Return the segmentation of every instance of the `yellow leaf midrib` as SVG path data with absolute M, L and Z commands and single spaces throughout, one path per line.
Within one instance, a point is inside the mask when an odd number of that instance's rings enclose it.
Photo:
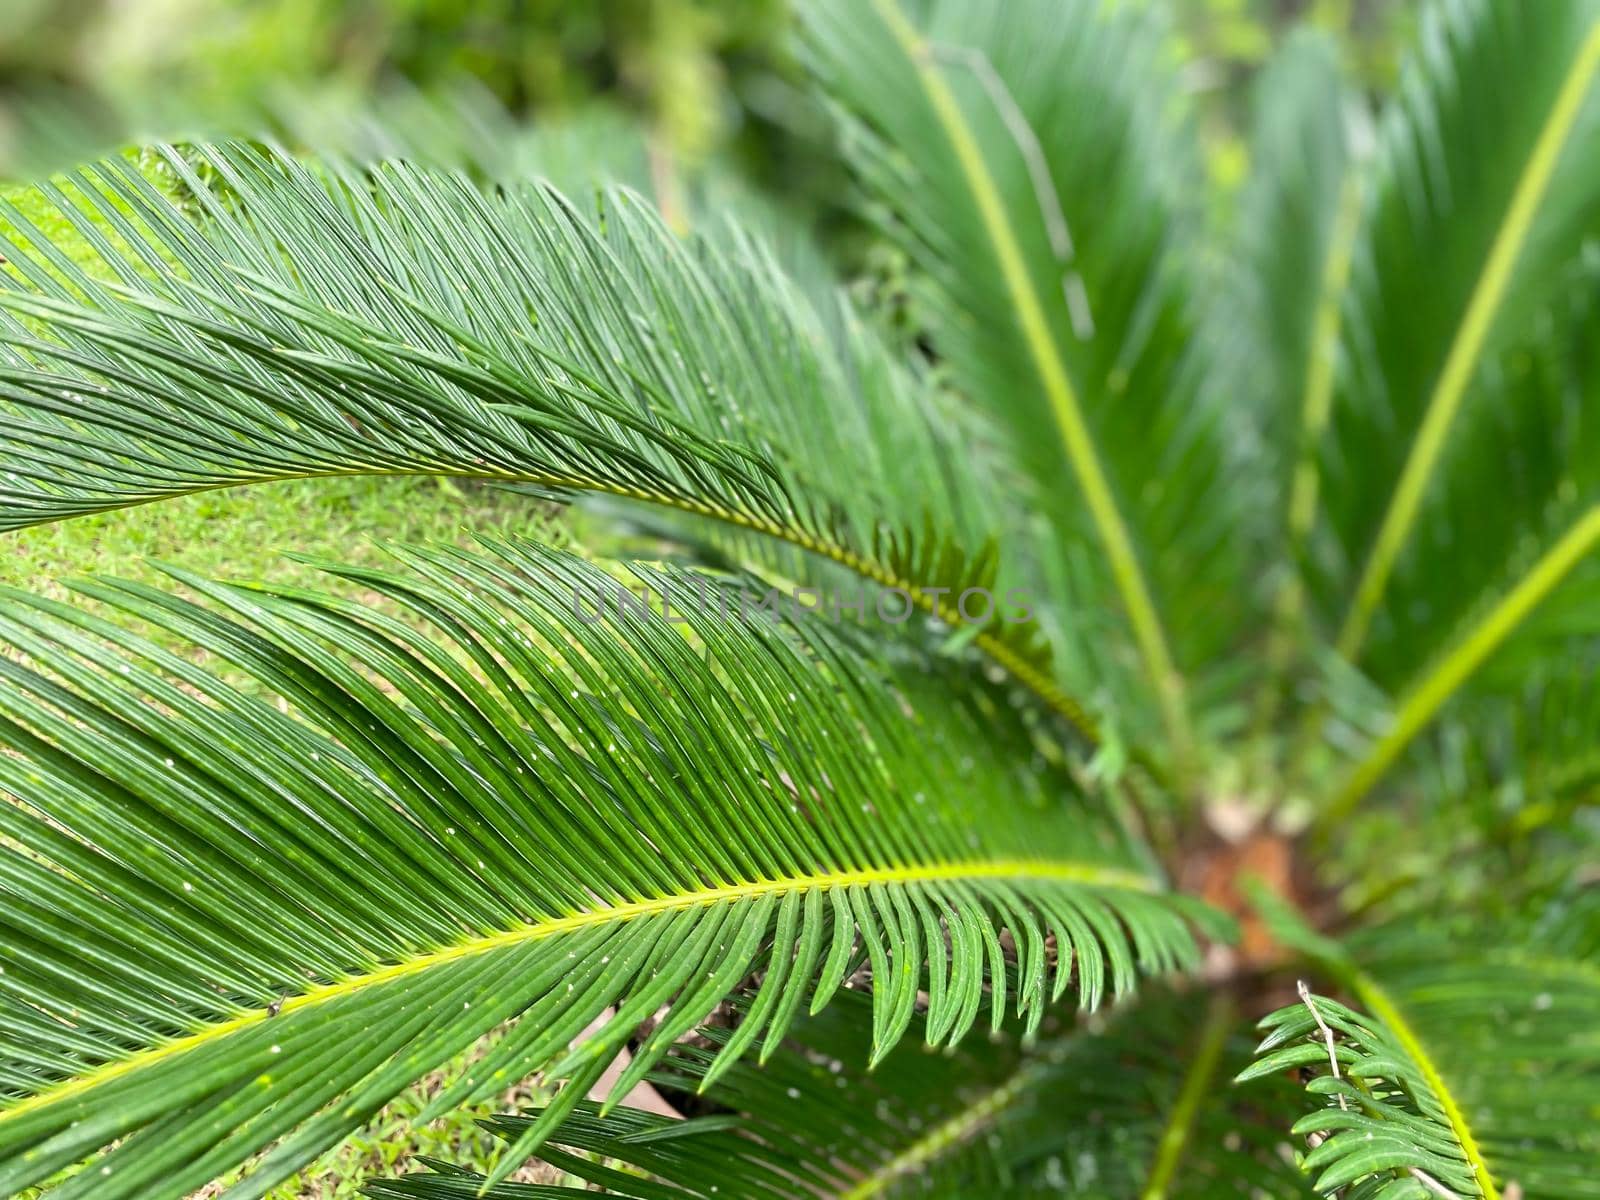
M 373 971 L 327 983 L 285 1000 L 273 1009 L 251 1009 L 51 1086 L 0 1110 L 0 1125 L 23 1114 L 84 1095 L 94 1089 L 259 1024 L 377 986 L 426 973 L 445 964 L 570 933 L 651 916 L 776 895 L 843 888 L 1008 880 L 1064 884 L 1152 893 L 1160 889 L 1149 877 L 1127 870 L 1068 860 L 996 859 L 840 870 L 711 886 L 676 894 L 617 904 L 525 924 L 426 951 Z
M 1363 973 L 1357 973 L 1353 981 L 1357 995 L 1374 1017 L 1383 1022 L 1404 1052 L 1412 1059 L 1439 1103 L 1470 1167 L 1485 1200 L 1502 1200 L 1494 1184 L 1488 1164 L 1459 1103 L 1417 1034 L 1394 1001 L 1376 981 Z
M 896 1155 L 839 1193 L 839 1200 L 866 1200 L 879 1195 L 900 1179 L 919 1170 L 938 1157 L 968 1142 L 1022 1097 L 1057 1066 L 1060 1057 L 1059 1048 L 1056 1053 L 1046 1053 L 1022 1066 L 1011 1078 L 981 1095 L 954 1115 L 939 1123 Z
M 1401 699 L 1389 727 L 1351 771 L 1318 818 L 1323 828 L 1332 828 L 1347 817 L 1451 697 L 1600 543 L 1600 504 L 1586 509 L 1549 549 L 1467 634 L 1457 640 Z
M 1126 524 L 1119 509 L 1076 392 L 998 190 L 977 141 L 951 89 L 933 61 L 925 41 L 893 0 L 873 0 L 874 6 L 911 63 L 958 162 L 996 256 L 1022 335 L 1101 541 L 1135 639 L 1159 701 L 1176 762 L 1181 768 L 1192 761 L 1194 739 L 1184 696 L 1184 687 Z
M 1581 43 L 1520 176 L 1481 273 L 1473 289 L 1380 526 L 1337 641 L 1338 652 L 1353 662 L 1361 649 L 1396 562 L 1416 520 L 1424 494 L 1479 361 L 1491 329 L 1556 168 L 1600 64 L 1600 22 L 1594 22 Z
M 1214 994 L 1175 1102 L 1158 1143 L 1157 1155 L 1145 1188 L 1140 1195 L 1140 1200 L 1167 1200 L 1222 1059 L 1235 1010 L 1231 1000 L 1223 991 Z

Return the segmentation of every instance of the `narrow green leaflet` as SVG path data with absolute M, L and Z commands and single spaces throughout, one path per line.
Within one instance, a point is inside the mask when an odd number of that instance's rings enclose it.
M 1305 1165 L 1320 1192 L 1388 1200 L 1436 1200 L 1440 1196 L 1580 1200 L 1600 1195 L 1593 1165 L 1600 1150 L 1595 1104 L 1600 1091 L 1600 974 L 1592 963 L 1597 925 L 1590 905 L 1588 951 L 1572 952 L 1543 930 L 1459 922 L 1434 928 L 1422 913 L 1351 940 L 1352 959 L 1331 965 L 1359 1008 L 1314 994 L 1266 1018 L 1260 1056 L 1241 1080 L 1309 1069 L 1317 1108 L 1293 1127 L 1307 1142 Z M 1466 937 L 1476 949 L 1461 953 Z
M 538 1153 L 543 1160 L 613 1194 L 645 1200 L 777 1200 L 789 1197 L 999 1196 L 1070 1195 L 1087 1200 L 1149 1199 L 1169 1194 L 1208 1200 L 1249 1195 L 1310 1196 L 1294 1167 L 1280 1153 L 1284 1135 L 1259 1108 L 1228 1091 L 1227 1078 L 1248 1057 L 1249 1043 L 1223 1001 L 1212 1021 L 1202 997 L 1155 993 L 1089 1027 L 1072 1030 L 1052 1015 L 1039 1042 L 1026 1046 L 1011 1038 L 945 1052 L 905 1043 L 870 1074 L 861 1070 L 870 1024 L 865 998 L 847 995 L 820 1016 L 797 1025 L 785 1047 L 760 1070 L 742 1065 L 711 1081 L 708 1074 L 743 1027 L 704 1029 L 701 1041 L 679 1045 L 651 1078 L 662 1094 L 700 1114 L 684 1121 L 620 1107 L 606 1115 L 590 1103 L 573 1112 Z M 482 1178 L 435 1161 L 431 1171 L 368 1186 L 374 1200 L 452 1200 L 476 1195 Z M 1166 1159 L 1174 1114 L 1192 1120 L 1173 1191 L 1155 1190 L 1145 1172 Z M 1185 1106 L 1192 1056 L 1216 1042 L 1196 1093 L 1204 1102 Z M 511 1142 L 537 1117 L 515 1113 L 493 1121 L 491 1130 Z M 510 1185 L 486 1193 L 496 1200 L 517 1200 L 527 1192 Z M 1294 1089 L 1286 1080 L 1272 1099 L 1292 1104 Z M 581 1194 L 556 1188 L 551 1196 Z
M 952 626 L 969 625 L 958 599 L 968 586 L 1023 587 L 1029 576 L 998 563 L 981 459 L 964 452 L 960 426 L 939 420 L 922 390 L 845 311 L 818 312 L 759 244 L 733 228 L 712 239 L 679 240 L 636 194 L 606 191 L 591 215 L 546 186 L 524 183 L 486 192 L 465 175 L 397 164 L 362 170 L 307 165 L 273 151 L 225 145 L 163 156 L 191 197 L 182 207 L 156 192 L 131 164 L 110 160 L 46 190 L 70 225 L 101 254 L 103 271 L 84 271 L 5 205 L 0 312 L 0 530 L 201 490 L 280 478 L 353 473 L 443 473 L 638 502 L 790 546 L 867 584 L 909 591 L 918 608 Z M 1093 739 L 1094 721 L 1054 683 L 1037 632 L 991 620 L 972 641 Z
M 1171 245 L 1189 227 L 1186 200 L 1196 194 L 1192 145 L 1173 124 L 1181 107 L 1162 57 L 1162 29 L 1145 14 L 1088 0 L 1026 0 L 1000 5 L 941 2 L 814 0 L 802 6 L 808 59 L 824 93 L 845 113 L 844 146 L 858 166 L 872 212 L 918 267 L 933 342 L 971 402 L 993 420 L 1011 444 L 1038 518 L 1013 534 L 1053 565 L 1052 590 L 1101 620 L 1118 613 L 1118 637 L 1080 625 L 1059 631 L 1051 640 L 1093 686 L 1116 686 L 1130 711 L 1158 712 L 1180 761 L 1192 736 L 1179 670 L 1203 664 L 1231 632 L 1221 618 L 1237 588 L 1237 546 L 1227 539 L 1240 495 L 1230 492 L 1214 413 L 1202 401 L 1187 355 L 1196 333 L 1185 274 Z
M 9 590 L 0 604 L 0 634 L 15 653 L 0 658 L 0 884 L 7 916 L 0 957 L 0 1192 L 11 1193 L 112 1146 L 53 1196 L 177 1197 L 272 1146 L 234 1196 L 255 1196 L 349 1132 L 398 1091 L 512 1016 L 521 1016 L 477 1077 L 482 1095 L 541 1067 L 569 1080 L 533 1140 L 583 1097 L 641 1020 L 669 1008 L 619 1089 L 759 969 L 757 1034 L 771 1047 L 803 1001 L 816 1010 L 863 964 L 873 972 L 873 1054 L 897 1044 L 926 988 L 935 1040 L 961 1040 L 987 1003 L 995 1024 L 1012 1008 L 1033 1025 L 1070 984 L 1086 1005 L 1194 958 L 1184 912 L 1060 772 L 1035 763 L 1017 711 L 984 691 L 955 688 L 942 661 L 876 662 L 821 619 L 721 611 L 730 595 L 703 578 L 636 567 L 635 580 L 688 625 L 612 606 L 618 582 L 581 560 L 524 542 L 487 542 L 482 551 L 397 550 L 405 571 L 344 570 L 350 582 L 399 604 L 404 618 L 333 594 L 224 586 L 172 570 L 196 601 L 135 584 L 86 580 L 77 588 L 126 621 Z M 126 620 L 149 622 L 260 685 L 246 690 L 128 630 Z M 609 1008 L 613 1020 L 576 1041 Z

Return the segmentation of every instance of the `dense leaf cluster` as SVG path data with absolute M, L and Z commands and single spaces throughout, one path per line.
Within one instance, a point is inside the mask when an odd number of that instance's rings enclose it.
M 244 142 L 156 149 L 168 188 L 119 159 L 38 184 L 72 250 L 0 207 L 0 529 L 274 479 L 360 474 L 468 476 L 647 529 L 665 562 L 623 562 L 514 537 L 395 549 L 390 569 L 328 564 L 322 589 L 214 581 L 168 566 L 169 586 L 82 579 L 71 602 L 0 590 L 0 1190 L 73 1198 L 178 1197 L 248 1163 L 229 1197 L 259 1196 L 491 1030 L 501 1034 L 434 1107 L 484 1100 L 542 1072 L 550 1102 L 492 1123 L 506 1150 L 487 1178 L 446 1163 L 371 1188 L 381 1197 L 562 1196 L 508 1179 L 531 1156 L 631 1197 L 954 1195 L 1575 1199 L 1600 1196 L 1600 899 L 1594 814 L 1600 423 L 1592 364 L 1600 190 L 1600 9 L 1590 0 L 1445 0 L 1429 5 L 1396 93 L 1376 105 L 1345 85 L 1336 46 L 1297 35 L 1260 78 L 1250 174 L 1224 228 L 1194 152 L 1191 105 L 1158 13 L 1094 0 L 806 0 L 796 37 L 882 249 L 909 281 L 898 337 L 783 217 L 730 218 L 708 184 L 670 221 L 624 185 L 580 202 L 516 169 L 465 174 L 407 156 L 374 164 Z M 727 608 L 742 590 L 901 591 L 917 615 L 904 623 Z M 983 621 L 955 603 L 967 587 L 1030 595 L 1036 623 Z M 690 1119 L 674 1120 L 621 1103 L 648 1082 Z M 653 597 L 626 612 L 580 601 L 622 583 Z

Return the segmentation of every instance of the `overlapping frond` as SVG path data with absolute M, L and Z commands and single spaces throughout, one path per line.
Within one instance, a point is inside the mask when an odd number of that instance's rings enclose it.
M 1308 1067 L 1317 1074 L 1308 1087 L 1322 1102 L 1294 1130 L 1313 1139 L 1306 1161 L 1320 1191 L 1350 1196 L 1431 1199 L 1447 1195 L 1577 1200 L 1600 1194 L 1592 1166 L 1600 1146 L 1594 1119 L 1595 1096 L 1600 1095 L 1600 1047 L 1593 1035 L 1600 1017 L 1600 976 L 1591 959 L 1600 931 L 1593 904 L 1572 909 L 1564 903 L 1536 922 L 1475 919 L 1464 914 L 1440 921 L 1419 910 L 1392 924 L 1362 933 L 1325 965 L 1350 996 L 1353 1007 L 1307 993 L 1303 1002 L 1266 1018 L 1262 1056 L 1244 1078 Z
M 1580 249 L 1595 227 L 1600 131 L 1593 85 L 1600 58 L 1600 11 L 1588 0 L 1562 0 L 1536 9 L 1506 0 L 1430 5 L 1410 67 L 1384 120 L 1372 193 L 1357 244 L 1343 335 L 1344 364 L 1328 441 L 1320 458 L 1327 518 L 1319 596 L 1346 657 L 1361 657 L 1387 686 L 1400 686 L 1417 662 L 1417 628 L 1450 624 L 1448 608 L 1464 595 L 1456 579 L 1418 596 L 1393 590 L 1409 559 L 1423 584 L 1454 548 L 1477 540 L 1459 502 L 1442 496 L 1451 478 L 1475 497 L 1547 485 L 1553 501 L 1567 473 L 1540 460 L 1547 439 L 1536 436 L 1527 445 L 1507 437 L 1507 424 L 1517 424 L 1527 377 L 1545 369 L 1545 315 L 1574 289 Z M 1497 572 L 1474 554 L 1469 560 L 1485 568 L 1464 596 L 1478 596 Z
M 872 969 L 874 1054 L 893 1048 L 926 989 L 935 1040 L 960 1040 L 981 1009 L 1019 1008 L 1033 1025 L 1074 979 L 1085 1004 L 1189 959 L 1193 948 L 1178 906 L 1088 806 L 1070 801 L 1070 777 L 1032 762 L 1015 711 L 979 690 L 951 689 L 945 670 L 875 664 L 819 618 L 727 615 L 694 577 L 637 568 L 637 576 L 689 629 L 599 600 L 617 586 L 603 571 L 530 543 L 492 542 L 482 552 L 406 549 L 406 573 L 346 569 L 349 580 L 394 601 L 414 622 L 332 595 L 216 585 L 173 570 L 202 603 L 126 582 L 81 582 L 86 596 L 183 639 L 267 689 L 251 693 L 89 611 L 8 591 L 0 627 L 18 657 L 1 658 L 4 936 L 0 997 L 0 1189 L 8 1193 L 117 1144 L 53 1195 L 176 1197 L 273 1144 L 237 1195 L 255 1195 L 349 1131 L 405 1085 L 511 1017 L 521 1018 L 454 1101 L 542 1067 L 571 1080 L 540 1130 L 581 1099 L 640 1020 L 670 1005 L 618 1092 L 755 970 L 765 973 L 740 1047 L 781 1034 L 806 996 L 817 1009 L 860 964 Z M 573 1041 L 611 1007 L 615 1018 L 586 1041 Z
M 1369 1200 L 1435 1200 L 1442 1196 L 1483 1196 L 1473 1166 L 1425 1072 L 1377 1022 L 1362 1017 L 1336 1001 L 1306 992 L 1300 1005 L 1282 1009 L 1261 1021 L 1267 1035 L 1259 1047 L 1259 1060 L 1240 1077 L 1241 1082 L 1294 1068 L 1319 1068 L 1307 1089 L 1324 1099 L 1324 1106 L 1294 1124 L 1293 1132 L 1313 1142 L 1304 1162 L 1319 1192 Z
M 1319 482 L 1314 459 L 1332 410 L 1341 315 L 1362 191 L 1357 146 L 1366 118 L 1346 90 L 1334 44 L 1304 30 L 1287 43 L 1254 84 L 1249 170 L 1219 271 L 1220 302 L 1208 310 L 1205 330 L 1210 346 L 1206 386 L 1222 402 L 1250 419 L 1236 422 L 1234 441 L 1240 467 L 1236 489 L 1256 488 L 1245 511 L 1261 544 L 1277 549 L 1275 566 L 1257 595 L 1242 597 L 1252 609 L 1264 613 L 1262 671 L 1251 732 L 1261 750 L 1269 751 L 1301 663 L 1296 658 L 1307 639 L 1307 607 L 1302 562 L 1317 510 Z
M 1393 696 L 1393 709 L 1338 785 L 1329 820 L 1339 820 L 1396 764 L 1407 747 L 1497 655 L 1504 675 L 1506 647 L 1589 560 L 1600 535 L 1591 372 L 1593 266 L 1582 249 L 1595 228 L 1600 103 L 1592 87 L 1600 58 L 1600 10 L 1586 0 L 1559 3 L 1539 12 L 1494 0 L 1430 8 L 1414 62 L 1387 117 L 1343 318 L 1342 365 L 1329 434 L 1317 464 L 1327 520 L 1312 560 L 1315 596 L 1337 634 L 1338 650 Z
M 1373 645 L 1373 673 L 1389 682 L 1424 675 L 1442 656 L 1480 634 L 1496 606 L 1551 558 L 1551 551 L 1600 504 L 1600 398 L 1595 379 L 1594 345 L 1600 322 L 1593 291 L 1600 274 L 1591 269 L 1578 273 L 1584 294 L 1546 314 L 1541 335 L 1491 364 L 1480 392 L 1486 406 L 1482 417 L 1460 428 L 1408 559 L 1397 569 L 1391 586 L 1396 612 L 1384 643 Z M 1517 670 L 1502 650 L 1507 641 L 1541 611 L 1535 607 L 1494 644 L 1501 680 L 1528 679 L 1529 668 L 1553 665 L 1546 646 L 1536 646 Z M 1541 589 L 1540 604 L 1582 577 L 1595 575 L 1586 550 Z M 1587 629 L 1569 626 L 1564 633 L 1595 633 L 1593 621 Z M 1484 503 L 1486 488 L 1494 503 Z
M 1484 503 L 1480 480 L 1489 472 L 1468 469 L 1446 486 L 1430 509 L 1445 516 L 1414 560 L 1427 565 L 1400 571 L 1394 591 L 1413 616 L 1393 623 L 1409 637 L 1392 645 L 1389 660 L 1412 664 L 1413 675 L 1394 697 L 1363 713 L 1343 705 L 1346 724 L 1371 730 L 1324 816 L 1331 821 L 1341 820 L 1404 755 L 1418 736 L 1443 717 L 1443 740 L 1496 739 L 1504 721 L 1528 704 L 1556 704 L 1582 686 L 1590 674 L 1600 627 L 1594 616 L 1600 568 L 1593 551 L 1600 542 L 1600 429 L 1589 371 L 1573 361 L 1587 356 L 1573 339 L 1552 370 L 1538 370 L 1525 357 L 1522 376 L 1495 391 L 1506 404 L 1462 442 L 1461 461 L 1501 462 L 1514 445 L 1519 471 L 1490 504 Z
M 1272 535 L 1300 523 L 1298 507 L 1315 508 L 1314 471 L 1295 471 L 1300 459 L 1313 453 L 1328 419 L 1335 376 L 1340 308 L 1348 276 L 1360 190 L 1353 130 L 1362 119 L 1341 75 L 1336 46 L 1322 36 L 1303 30 L 1291 38 L 1254 84 L 1249 150 L 1251 171 L 1239 199 L 1222 271 L 1225 294 L 1207 314 L 1209 332 L 1217 341 L 1217 373 L 1207 383 L 1236 408 L 1257 405 L 1251 424 L 1261 443 L 1250 446 L 1252 479 L 1271 488 L 1257 499 L 1259 515 L 1273 522 Z M 1286 507 L 1296 488 L 1313 492 Z
M 1010 1038 L 945 1053 L 905 1044 L 870 1074 L 860 1070 L 869 1030 L 865 1001 L 850 996 L 796 1027 L 788 1045 L 759 1071 L 741 1065 L 707 1085 L 708 1070 L 737 1031 L 706 1029 L 701 1043 L 677 1046 L 653 1079 L 657 1087 L 700 1113 L 685 1122 L 623 1108 L 603 1115 L 591 1104 L 569 1116 L 539 1156 L 610 1194 L 641 1197 L 828 1197 L 1073 1195 L 1088 1200 L 1140 1198 L 1310 1195 L 1280 1151 L 1285 1135 L 1272 1124 L 1271 1104 L 1293 1099 L 1292 1085 L 1242 1104 L 1225 1082 L 1250 1049 L 1225 1003 L 1207 1013 L 1204 999 L 1156 993 L 1088 1028 L 1062 1029 L 1053 1019 L 1040 1042 L 1025 1046 Z M 369 1186 L 371 1197 L 437 1200 L 474 1195 L 481 1178 L 434 1162 L 432 1172 Z M 509 1115 L 491 1123 L 494 1131 L 510 1142 L 534 1117 Z M 525 1193 L 509 1188 L 486 1193 L 509 1200 Z M 1186 1087 L 1197 1064 L 1204 1072 L 1197 1088 Z M 1169 1157 L 1173 1172 L 1156 1176 Z
M 1237 547 L 1228 543 L 1229 501 L 1213 424 L 1183 363 L 1193 327 L 1181 268 L 1169 246 L 1185 225 L 1189 146 L 1171 128 L 1179 103 L 1162 60 L 1159 28 L 1129 10 L 1095 3 L 827 3 L 803 7 L 810 59 L 824 91 L 846 114 L 846 146 L 859 165 L 872 206 L 919 269 L 930 315 L 928 335 L 964 391 L 1008 436 L 1045 526 L 1016 530 L 1016 541 L 1055 561 L 1052 590 L 1095 614 L 1120 614 L 1123 635 L 1107 640 L 1099 630 L 1065 630 L 1053 639 L 1087 680 L 1119 686 L 1123 695 L 1157 697 L 1181 756 L 1189 728 L 1177 670 L 1197 664 L 1224 642 L 1226 606 L 1211 601 L 1231 594 Z M 1131 680 L 1127 654 L 1135 646 L 1144 667 L 1143 685 Z M 1094 547 L 1094 555 L 1061 554 L 1064 541 Z
M 1600 724 L 1600 647 L 1554 639 L 1541 646 L 1546 662 L 1536 667 L 1525 636 L 1520 648 L 1530 653 L 1503 691 L 1491 690 L 1497 674 L 1493 663 L 1430 733 L 1420 738 L 1408 759 L 1406 785 L 1390 804 L 1365 808 L 1357 821 L 1342 819 L 1336 807 L 1329 810 L 1330 857 L 1338 862 L 1340 874 L 1372 892 L 1411 879 L 1428 890 L 1417 901 L 1418 912 L 1442 904 L 1469 904 L 1487 915 L 1515 908 L 1532 892 L 1581 877 L 1600 846 L 1600 758 L 1594 739 Z M 1452 871 L 1437 871 L 1440 854 L 1451 856 Z
M 334 591 L 220 584 L 168 567 L 176 590 L 90 579 L 81 606 L 0 592 L 0 1194 L 49 1181 L 59 1198 L 179 1197 L 251 1159 L 234 1197 L 259 1196 L 441 1062 L 500 1031 L 435 1112 L 540 1071 L 556 1090 L 546 1109 L 494 1122 L 508 1149 L 487 1180 L 448 1166 L 372 1188 L 377 1197 L 560 1196 L 503 1182 L 532 1153 L 616 1194 L 651 1197 L 1071 1194 L 1108 1200 L 1327 1194 L 1345 1200 L 1599 1200 L 1600 891 L 1594 887 L 1600 502 L 1593 235 L 1600 230 L 1600 1 L 1437 0 L 1366 173 L 1329 46 L 1299 37 L 1262 82 L 1250 181 L 1222 270 L 1175 248 L 1199 205 L 1167 43 L 1144 7 L 1087 0 L 805 0 L 805 56 L 837 115 L 871 215 L 913 265 L 918 362 L 902 363 L 803 252 L 792 262 L 735 222 L 664 219 L 630 191 L 601 188 L 592 209 L 528 181 L 512 145 L 503 172 L 308 161 L 254 144 L 159 150 L 167 190 L 124 160 L 85 168 L 40 189 L 79 243 L 70 255 L 0 201 L 0 530 L 264 479 L 355 473 L 458 475 L 605 506 L 692 543 L 704 571 L 599 567 L 522 541 L 398 549 L 399 571 L 326 564 Z M 1278 947 L 1316 964 L 1331 991 L 1274 1014 L 1248 1089 L 1226 1088 L 1244 1058 L 1230 986 L 1136 1001 L 1068 1024 L 1063 995 L 1090 1011 L 1147 975 L 1196 965 L 1191 926 L 1210 912 L 1167 891 L 1148 850 L 1081 788 L 1093 774 L 1040 739 L 1039 713 L 994 672 L 967 670 L 972 645 L 1099 744 L 1083 695 L 1112 716 L 1105 772 L 1163 725 L 1179 782 L 1211 769 L 1208 802 L 1311 788 L 1312 834 L 1282 857 L 1348 875 L 1341 943 L 1280 898 L 1260 903 Z M 1243 726 L 1256 664 L 1236 650 L 1265 633 L 1257 760 L 1202 756 Z M 698 1115 L 681 1123 L 612 1106 L 646 1078 Z M 1312 699 L 1288 775 L 1275 771 L 1286 699 Z M 1389 814 L 1350 813 L 1403 760 L 1409 788 Z M 917 637 L 889 631 L 878 589 L 906 592 Z M 1310 1070 L 1317 1111 L 1291 1125 L 1292 1071 Z M 1223 285 L 1219 321 L 1201 319 L 1194 278 Z M 770 600 L 793 583 L 825 592 L 817 608 Z M 626 1048 L 629 1061 L 606 1095 L 589 1095 Z
M 281 154 L 232 145 L 194 153 L 215 184 L 175 151 L 164 156 L 203 212 L 198 220 L 154 191 L 134 167 L 114 161 L 80 172 L 50 194 L 64 216 L 105 261 L 102 276 L 78 268 L 13 211 L 9 263 L 0 280 L 0 435 L 0 524 L 9 528 L 201 489 L 275 478 L 335 473 L 448 473 L 620 497 L 784 542 L 869 584 L 909 591 L 916 606 L 950 626 L 970 625 L 957 603 L 964 579 L 905 578 L 896 569 L 935 563 L 892 554 L 912 534 L 964 559 L 976 555 L 997 528 L 990 502 L 966 473 L 981 470 L 881 346 L 842 314 L 818 314 L 757 244 L 733 230 L 710 242 L 679 240 L 630 192 L 607 192 L 592 219 L 552 191 L 532 184 L 485 193 L 464 176 L 400 165 L 350 172 L 309 167 Z M 1093 721 L 1054 684 L 1037 639 L 990 620 L 972 641 L 1092 737 Z

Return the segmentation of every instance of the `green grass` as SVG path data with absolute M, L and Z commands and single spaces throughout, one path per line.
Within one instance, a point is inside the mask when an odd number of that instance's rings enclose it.
M 321 572 L 283 557 L 285 551 L 371 565 L 385 558 L 380 542 L 436 540 L 468 543 L 466 529 L 549 534 L 549 509 L 535 501 L 478 485 L 437 478 L 350 477 L 281 482 L 205 493 L 23 530 L 0 538 L 0 582 L 62 596 L 61 580 L 73 575 L 111 575 L 153 582 L 161 577 L 149 559 L 165 560 L 207 576 L 236 580 L 313 583 Z

